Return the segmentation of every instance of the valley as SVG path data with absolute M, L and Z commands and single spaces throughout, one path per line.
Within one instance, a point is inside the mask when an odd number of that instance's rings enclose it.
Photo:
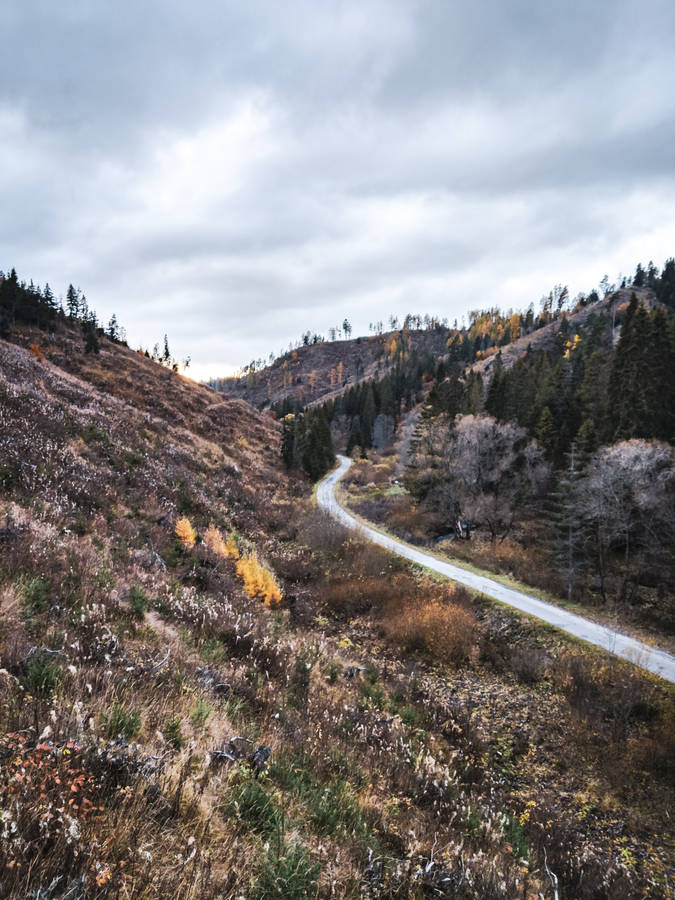
M 378 548 L 313 503 L 311 478 L 283 460 L 285 421 L 213 390 L 99 333 L 97 350 L 86 351 L 80 322 L 56 315 L 48 326 L 17 321 L 0 345 L 0 744 L 1 888 L 7 897 L 326 897 L 631 897 L 667 897 L 675 860 L 668 824 L 672 800 L 673 688 L 667 681 L 488 598 L 505 587 L 460 573 L 478 592 L 436 576 L 408 540 L 412 561 Z M 415 511 L 396 452 L 358 449 L 344 478 L 351 508 L 395 533 L 408 532 L 420 549 L 430 546 L 426 522 Z M 428 422 L 435 384 L 427 381 L 413 410 L 416 424 Z M 332 482 L 348 468 L 346 462 L 317 488 L 318 505 L 332 506 Z M 475 544 L 452 533 L 450 553 Z M 488 534 L 476 526 L 480 547 L 493 547 Z

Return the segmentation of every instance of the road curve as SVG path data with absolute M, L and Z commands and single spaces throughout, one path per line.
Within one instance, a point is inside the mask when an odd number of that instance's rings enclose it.
M 335 486 L 353 463 L 349 458 L 338 456 L 339 466 L 322 480 L 317 487 L 317 503 L 346 527 L 359 533 L 386 549 L 485 595 L 520 610 L 587 642 L 625 659 L 675 684 L 675 657 L 664 650 L 653 648 L 608 627 L 600 625 L 535 597 L 505 586 L 498 582 L 436 558 L 362 523 L 340 506 L 335 495 Z

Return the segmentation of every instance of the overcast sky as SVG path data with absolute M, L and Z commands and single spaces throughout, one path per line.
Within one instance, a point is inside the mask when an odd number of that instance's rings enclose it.
M 175 356 L 193 356 L 192 377 L 219 375 L 284 346 L 308 329 L 325 333 L 347 315 L 358 333 L 368 333 L 369 322 L 410 311 L 455 318 L 478 306 L 526 307 L 560 281 L 576 294 L 652 258 L 659 267 L 675 250 L 675 4 L 672 0 L 266 0 L 1 0 L 3 38 L 0 60 L 0 265 L 64 294 L 69 281 L 80 286 L 103 319 L 115 311 L 133 346 L 154 344 L 166 331 Z

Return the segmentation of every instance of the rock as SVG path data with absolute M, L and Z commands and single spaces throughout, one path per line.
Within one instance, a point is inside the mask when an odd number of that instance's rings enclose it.
M 267 766 L 267 762 L 272 752 L 270 747 L 265 745 L 261 745 L 249 756 L 248 760 L 257 778 Z
M 133 551 L 132 560 L 146 570 L 158 569 L 162 571 L 167 571 L 166 564 L 159 554 L 153 549 L 141 549 Z

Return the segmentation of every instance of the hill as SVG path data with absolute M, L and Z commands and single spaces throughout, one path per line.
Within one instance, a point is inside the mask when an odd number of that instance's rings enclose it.
M 415 356 L 435 359 L 444 353 L 449 331 L 445 326 L 436 325 L 429 330 L 403 330 L 347 340 L 321 342 L 300 347 L 278 358 L 270 365 L 258 370 L 250 370 L 240 377 L 215 380 L 212 385 L 228 395 L 241 398 L 259 408 L 291 406 L 303 407 L 338 396 L 349 386 L 365 381 L 382 378 L 394 365 L 398 350 L 403 347 Z

